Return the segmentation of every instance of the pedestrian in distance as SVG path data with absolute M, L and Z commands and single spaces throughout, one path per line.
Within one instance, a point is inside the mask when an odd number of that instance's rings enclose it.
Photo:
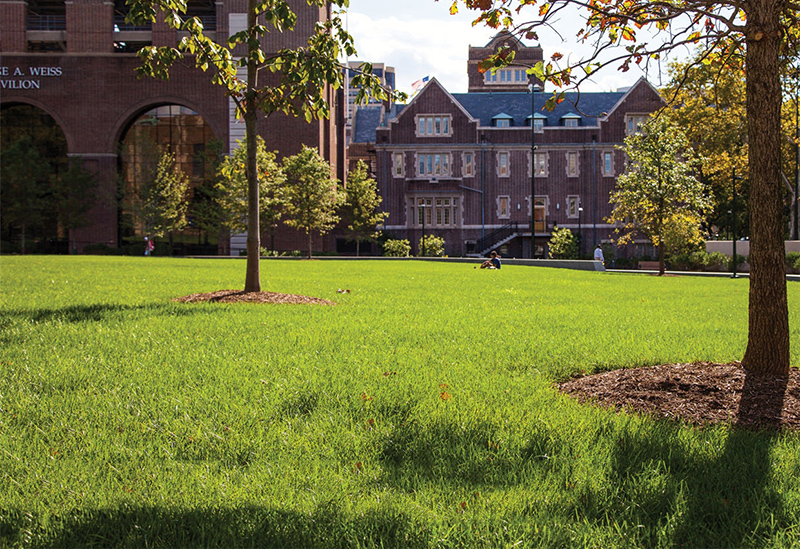
M 492 251 L 490 255 L 490 259 L 483 262 L 480 266 L 481 269 L 487 268 L 490 269 L 501 269 L 501 263 L 499 255 L 496 251 Z
M 602 249 L 600 244 L 598 244 L 594 252 L 594 259 L 595 261 L 599 261 L 604 264 L 604 257 Z

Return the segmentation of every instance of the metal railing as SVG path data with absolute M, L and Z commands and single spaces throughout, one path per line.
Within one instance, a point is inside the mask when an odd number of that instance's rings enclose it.
M 28 14 L 27 21 L 27 30 L 38 31 L 59 31 L 66 30 L 66 15 L 44 15 Z
M 476 251 L 482 253 L 492 247 L 497 243 L 513 235 L 518 233 L 518 222 L 511 222 L 487 234 L 476 242 Z
M 149 23 L 142 25 L 138 25 L 126 22 L 125 20 L 125 16 L 119 15 L 115 15 L 113 21 L 114 27 L 114 31 L 151 31 L 151 24 Z

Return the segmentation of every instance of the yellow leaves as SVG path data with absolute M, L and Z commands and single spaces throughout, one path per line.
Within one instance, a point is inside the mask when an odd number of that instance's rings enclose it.
M 689 35 L 687 39 L 688 41 L 695 42 L 699 41 L 701 34 L 698 30 Z
M 539 12 L 539 16 L 542 17 L 546 15 L 549 11 L 551 6 L 549 3 L 545 3 L 540 6 Z
M 627 27 L 626 27 L 622 29 L 622 37 L 624 40 L 631 41 L 636 41 L 636 36 L 634 32 L 634 31 Z

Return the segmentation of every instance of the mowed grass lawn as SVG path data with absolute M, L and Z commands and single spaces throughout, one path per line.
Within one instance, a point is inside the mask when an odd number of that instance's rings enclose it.
M 554 384 L 574 374 L 671 362 L 740 360 L 747 336 L 747 280 L 585 272 L 506 265 L 499 271 L 475 271 L 470 264 L 425 261 L 263 260 L 263 289 L 330 299 L 338 305 L 177 304 L 172 297 L 243 286 L 244 260 L 37 256 L 0 259 L 0 547 L 798 547 L 800 543 L 800 433 L 748 432 L 726 426 L 700 428 L 581 405 L 555 391 Z M 800 367 L 800 284 L 788 283 L 793 367 Z

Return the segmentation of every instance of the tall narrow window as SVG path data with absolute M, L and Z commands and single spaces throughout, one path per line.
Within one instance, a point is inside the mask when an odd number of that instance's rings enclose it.
M 474 176 L 474 154 L 471 152 L 464 152 L 462 155 L 462 177 L 470 177 Z
M 575 151 L 569 151 L 567 154 L 567 175 L 570 177 L 574 177 L 578 176 L 578 153 Z
M 536 152 L 535 155 L 534 168 L 534 172 L 536 176 L 547 176 L 547 153 L 543 152 Z
M 609 176 L 613 175 L 613 152 L 609 151 L 603 151 L 603 176 Z
M 504 151 L 498 153 L 498 177 L 508 177 L 510 173 L 509 156 L 508 152 Z
M 393 172 L 396 177 L 404 177 L 404 154 L 401 152 L 394 152 L 393 155 Z
M 497 199 L 498 206 L 497 215 L 499 219 L 506 219 L 510 218 L 510 196 L 499 196 Z

